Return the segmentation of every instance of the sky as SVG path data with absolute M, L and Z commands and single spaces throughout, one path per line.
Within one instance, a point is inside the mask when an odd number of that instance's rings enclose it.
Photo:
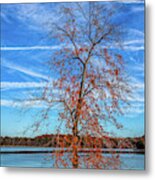
M 45 83 L 49 80 L 48 76 L 49 72 L 45 64 L 51 57 L 53 52 L 60 49 L 62 45 L 50 38 L 50 33 L 51 27 L 48 22 L 57 22 L 61 18 L 56 10 L 60 7 L 60 3 L 33 3 L 29 4 L 1 4 L 1 136 L 28 136 L 32 137 L 38 135 L 46 133 L 54 133 L 58 124 L 56 119 L 58 118 L 59 107 L 55 107 L 52 109 L 50 119 L 47 121 L 43 122 L 42 126 L 36 131 L 32 130 L 31 125 L 37 123 L 42 108 L 40 104 L 36 104 L 28 110 L 23 108 L 30 102 L 25 100 L 30 91 L 43 87 Z M 115 49 L 122 53 L 126 64 L 126 70 L 130 76 L 131 82 L 135 87 L 133 97 L 130 99 L 131 107 L 124 116 L 118 118 L 118 121 L 122 123 L 124 127 L 122 130 L 117 130 L 114 126 L 110 125 L 107 127 L 108 131 L 115 133 L 118 137 L 135 137 L 144 135 L 145 128 L 144 99 L 144 63 L 145 65 L 144 56 L 144 2 L 140 0 L 118 0 L 110 3 L 122 4 L 123 8 L 122 9 L 115 19 L 116 19 L 117 23 L 121 23 L 126 34 L 123 40 L 124 50 Z M 52 78 L 55 78 L 54 73 Z

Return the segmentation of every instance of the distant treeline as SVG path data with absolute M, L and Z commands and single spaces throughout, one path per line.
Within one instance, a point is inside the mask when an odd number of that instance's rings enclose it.
M 63 147 L 69 147 L 71 144 L 73 139 L 72 135 L 62 135 L 64 134 L 57 136 L 59 135 L 51 134 L 52 135 L 45 134 L 47 135 L 38 136 L 34 138 L 20 137 L 0 137 L 0 145 L 3 146 L 25 146 L 44 147 Z M 141 149 L 145 149 L 145 136 L 133 138 L 120 138 L 106 137 L 100 138 L 88 136 L 83 136 L 78 138 L 81 140 L 79 146 L 82 148 L 93 148 L 97 147 L 104 148 L 124 148 Z

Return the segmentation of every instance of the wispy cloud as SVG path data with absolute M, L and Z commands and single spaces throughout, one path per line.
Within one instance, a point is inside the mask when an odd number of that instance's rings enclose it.
M 43 79 L 47 81 L 49 80 L 48 76 L 42 74 L 26 68 L 19 66 L 15 64 L 4 61 L 3 61 L 2 65 L 8 68 L 18 71 L 30 76 Z
M 45 107 L 41 101 L 30 101 L 26 100 L 24 101 L 20 101 L 8 100 L 2 99 L 1 102 L 1 106 L 10 107 L 14 107 L 12 108 L 19 107 L 27 108 L 25 107 L 30 108 L 28 107 L 38 108 Z
M 37 50 L 59 50 L 63 48 L 64 47 L 66 47 L 64 44 L 60 44 L 62 45 L 48 46 L 39 46 L 23 47 L 1 47 L 1 50 L 4 51 L 22 51 Z M 144 40 L 142 39 L 138 40 L 132 40 L 126 41 L 122 43 L 121 48 L 123 48 L 125 50 L 131 51 L 135 51 L 144 50 Z M 120 46 L 118 45 L 112 45 L 114 46 L 110 46 L 109 48 L 114 49 L 120 49 Z M 68 45 L 67 47 L 69 48 L 71 48 L 71 44 L 70 46 Z M 106 47 L 105 45 L 104 47 Z M 102 47 L 103 49 L 103 46 Z
M 56 50 L 60 49 L 65 45 L 61 44 L 63 45 L 59 45 L 47 46 L 36 46 L 22 47 L 1 47 L 1 50 L 4 51 L 21 51 L 36 50 Z
M 132 51 L 139 51 L 144 50 L 144 46 L 123 46 L 124 51 L 125 50 Z
M 136 95 L 135 93 L 133 97 L 128 97 L 127 99 L 131 102 L 140 102 L 144 103 L 144 96 L 141 96 L 137 93 Z
M 144 32 L 141 31 L 137 29 L 129 28 L 131 29 L 126 29 L 124 30 L 125 36 L 124 40 L 121 45 L 123 49 L 127 50 L 128 51 L 137 51 L 144 50 Z
M 1 88 L 3 89 L 8 88 L 6 89 L 10 88 L 8 89 L 21 88 L 32 88 L 45 87 L 46 85 L 46 83 L 42 82 L 41 83 L 33 82 L 1 82 Z
M 1 106 L 7 107 L 18 108 L 49 108 L 48 104 L 46 102 L 38 100 L 36 101 L 37 100 L 32 101 L 34 100 L 25 100 L 21 101 L 11 100 L 2 99 L 1 102 Z M 51 105 L 51 110 L 56 110 L 61 109 L 59 110 L 63 109 L 63 105 L 60 103 L 53 103 L 52 107 Z
M 130 76 L 130 82 L 131 86 L 135 89 L 139 88 L 140 90 L 140 88 L 144 89 L 144 81 L 141 81 L 137 78 L 133 76 Z
M 128 3 L 126 4 L 131 3 L 144 3 L 144 0 L 108 0 L 110 1 L 114 1 L 122 3 Z
M 144 5 L 143 7 L 139 6 L 141 7 L 134 7 L 132 8 L 132 12 L 137 12 L 144 11 Z
M 7 21 L 5 22 L 10 22 L 11 20 L 9 16 L 9 15 L 13 13 L 19 21 L 20 21 L 28 27 L 29 29 L 42 32 L 51 32 L 52 28 L 52 24 L 62 22 L 59 20 L 63 17 L 61 13 L 59 13 L 62 3 L 50 3 L 50 6 L 46 5 L 48 4 L 34 3 L 30 3 L 32 4 L 16 4 L 16 6 L 10 6 L 10 8 L 8 8 L 7 12 L 3 12 L 2 10 L 2 18 Z M 112 1 L 123 3 L 144 3 L 144 1 L 142 0 L 109 0 L 109 2 Z M 138 7 L 132 10 L 135 11 L 139 11 L 143 9 Z M 69 6 L 71 4 L 72 8 L 75 5 L 70 3 L 66 4 Z
M 127 33 L 128 31 L 128 35 L 131 39 L 131 37 L 135 37 L 136 39 L 139 38 L 137 39 L 144 38 L 144 32 L 141 31 L 137 29 L 129 28 L 131 29 L 126 29 Z
M 136 40 L 132 40 L 124 41 L 123 44 L 125 45 L 138 44 L 144 44 L 144 39 L 134 39 Z
M 50 32 L 51 30 L 51 24 L 59 20 L 60 13 L 57 13 L 58 8 L 56 7 L 61 5 L 60 4 L 60 3 L 52 3 L 48 4 L 36 3 L 19 3 L 15 4 L 9 4 L 7 5 L 7 9 L 3 9 L 3 5 L 2 8 L 2 19 L 6 22 L 12 22 L 12 19 L 14 19 L 9 17 L 11 17 L 10 14 L 13 14 L 15 18 L 19 20 L 22 24 L 31 30 L 33 30 L 37 32 Z M 52 5 L 54 4 L 54 8 Z
M 138 75 L 138 73 L 142 76 L 144 76 L 144 62 L 140 63 L 135 64 L 134 68 L 131 64 L 130 68 L 136 72 Z M 137 60 L 132 61 L 134 62 Z
M 8 17 L 6 13 L 2 12 L 0 13 L 1 19 L 2 19 L 7 23 L 9 23 L 10 25 L 11 21 Z
M 58 22 L 60 17 L 61 17 L 61 14 L 56 11 L 58 10 L 57 6 L 60 6 L 60 3 L 54 4 L 54 9 L 52 6 L 50 7 L 45 4 L 33 3 L 31 4 L 21 4 L 18 6 L 16 6 L 17 14 L 18 19 L 27 25 L 30 29 L 43 32 L 51 32 L 51 25 L 56 22 Z

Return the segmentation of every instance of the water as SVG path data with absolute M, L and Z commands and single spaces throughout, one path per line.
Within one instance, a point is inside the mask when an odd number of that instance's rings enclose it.
M 14 154 L 8 153 L 6 154 L 1 154 L 1 166 L 6 167 L 29 167 L 48 168 L 52 168 L 53 166 L 54 161 L 52 155 L 51 157 L 51 153 L 45 153 L 27 154 Z M 137 154 L 131 153 L 133 154 L 126 153 L 122 153 L 124 154 L 120 154 L 120 158 L 121 162 L 120 169 L 125 170 L 123 169 L 129 170 L 127 169 L 134 170 L 144 170 L 144 154 Z M 56 149 L 54 148 L 40 148 L 18 147 L 14 147 L 12 148 L 8 147 L 4 147 L 0 149 L 2 150 L 0 151 L 5 151 L 9 152 L 14 151 L 20 151 L 24 150 L 31 151 L 49 150 Z M 112 156 L 109 154 L 104 154 L 104 156 L 108 157 Z M 80 155 L 81 157 L 85 155 L 82 152 Z

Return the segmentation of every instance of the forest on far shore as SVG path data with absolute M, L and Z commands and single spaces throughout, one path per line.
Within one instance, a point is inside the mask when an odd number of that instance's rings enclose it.
M 64 144 L 64 147 L 69 147 L 71 144 L 73 139 L 72 135 L 64 135 L 64 134 L 57 136 L 59 135 L 51 134 L 46 134 L 44 135 L 38 136 L 34 138 L 22 137 L 0 137 L 0 146 L 21 146 L 48 147 L 61 147 L 62 143 Z M 110 137 L 106 136 L 102 138 L 93 137 L 89 136 L 84 136 L 79 138 L 81 139 L 80 143 L 80 147 L 83 148 L 115 148 L 132 149 L 145 149 L 145 136 L 132 138 L 118 138 Z

